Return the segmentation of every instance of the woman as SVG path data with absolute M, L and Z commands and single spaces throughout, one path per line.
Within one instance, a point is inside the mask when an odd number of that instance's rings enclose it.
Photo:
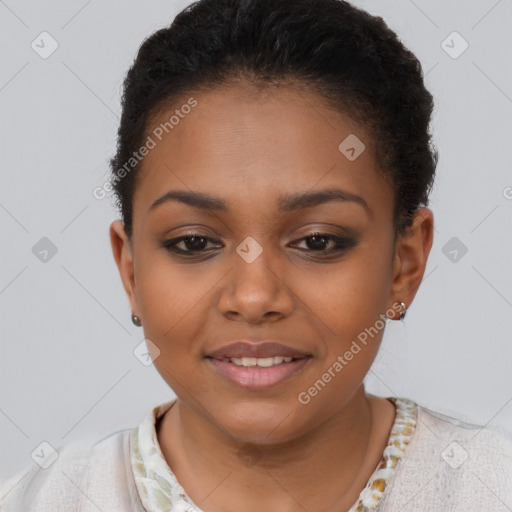
M 403 319 L 421 284 L 433 237 L 433 214 L 427 206 L 438 158 L 428 130 L 434 102 L 423 83 L 421 65 L 382 20 L 340 0 L 199 0 L 180 13 L 169 28 L 161 29 L 145 41 L 125 80 L 117 152 L 111 162 L 113 186 L 122 218 L 110 224 L 112 249 L 131 308 L 133 324 L 143 327 L 151 359 L 178 398 L 155 407 L 138 427 L 117 432 L 91 446 L 87 441 L 62 447 L 58 459 L 45 469 L 38 467 L 3 484 L 3 510 L 71 511 L 106 510 L 186 511 L 256 510 L 285 511 L 509 510 L 512 505 L 512 441 L 509 433 L 464 423 L 428 410 L 409 399 L 368 395 L 362 383 L 377 354 L 387 321 Z

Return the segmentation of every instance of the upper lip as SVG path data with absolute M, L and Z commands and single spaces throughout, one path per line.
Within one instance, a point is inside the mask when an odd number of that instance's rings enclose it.
M 249 357 L 258 358 L 263 358 L 276 356 L 298 358 L 310 356 L 311 354 L 291 346 L 287 346 L 277 342 L 269 341 L 255 343 L 246 341 L 239 341 L 227 344 L 206 355 L 215 359 L 223 359 Z

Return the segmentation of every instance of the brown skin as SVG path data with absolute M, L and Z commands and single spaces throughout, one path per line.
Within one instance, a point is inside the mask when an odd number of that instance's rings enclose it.
M 153 364 L 179 398 L 159 425 L 158 438 L 164 457 L 193 501 L 206 511 L 290 512 L 347 510 L 356 500 L 381 457 L 396 416 L 391 401 L 365 393 L 363 381 L 376 356 L 384 328 L 305 406 L 297 398 L 300 392 L 307 391 L 366 328 L 374 325 L 382 313 L 398 320 L 397 302 L 410 306 L 421 282 L 433 240 L 433 213 L 427 208 L 418 209 L 413 226 L 393 244 L 392 190 L 378 172 L 368 135 L 347 117 L 328 107 L 319 95 L 290 88 L 256 90 L 248 86 L 219 88 L 194 95 L 199 103 L 144 159 L 140 183 L 135 192 L 133 238 L 130 243 L 119 219 L 110 226 L 112 249 L 133 313 L 141 318 L 145 335 L 161 350 Z M 227 381 L 213 370 L 205 355 L 227 343 L 245 338 L 278 340 L 314 355 L 301 373 L 265 391 L 249 391 Z M 333 186 L 362 196 L 370 207 L 371 216 L 358 203 L 333 201 L 285 214 L 278 214 L 276 200 L 281 194 L 325 189 Z M 206 212 L 178 202 L 168 202 L 147 213 L 152 202 L 169 190 L 204 192 L 225 199 L 231 211 Z M 210 240 L 205 250 L 215 249 L 206 260 L 174 256 L 161 243 L 183 235 L 191 228 Z M 343 236 L 343 227 L 356 232 L 357 245 L 323 258 L 317 251 L 336 247 L 329 239 L 322 245 L 310 239 L 312 231 Z M 365 142 L 367 148 L 355 161 L 349 161 L 337 147 L 352 132 Z M 250 265 L 236 253 L 237 246 L 250 235 L 264 250 Z M 240 456 L 249 447 L 257 454 L 255 462 Z M 198 244 L 180 242 L 181 250 L 197 251 Z M 168 119 L 175 107 L 157 119 L 152 127 Z

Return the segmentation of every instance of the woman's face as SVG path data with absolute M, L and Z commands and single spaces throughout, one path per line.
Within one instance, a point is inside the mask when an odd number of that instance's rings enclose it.
M 328 108 L 316 94 L 284 88 L 256 91 L 247 87 L 217 89 L 193 95 L 195 107 L 180 109 L 179 105 L 159 117 L 147 132 L 155 144 L 145 157 L 133 204 L 133 251 L 125 240 L 120 220 L 110 227 L 113 247 L 133 312 L 141 318 L 145 335 L 158 349 L 150 347 L 156 368 L 186 407 L 225 433 L 245 442 L 266 443 L 289 440 L 311 429 L 339 412 L 354 397 L 375 357 L 383 334 L 384 316 L 400 299 L 409 304 L 413 297 L 397 295 L 399 260 L 393 248 L 392 190 L 379 174 L 366 133 L 344 116 Z M 244 367 L 208 356 L 226 345 L 241 340 L 256 344 L 265 341 L 280 343 L 309 357 L 268 367 Z M 182 200 L 170 198 L 151 205 L 170 192 L 180 192 Z M 171 128 L 161 129 L 178 108 Z M 196 237 L 185 241 L 174 240 L 191 233 Z M 318 195 L 326 190 L 340 191 L 330 196 Z

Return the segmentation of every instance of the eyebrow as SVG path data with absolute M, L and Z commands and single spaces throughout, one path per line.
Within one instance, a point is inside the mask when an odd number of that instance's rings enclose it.
M 367 203 L 363 198 L 358 195 L 336 188 L 330 188 L 325 190 L 301 193 L 287 194 L 280 196 L 277 201 L 279 213 L 287 213 L 307 208 L 318 206 L 333 201 L 354 202 L 362 206 L 370 217 L 372 213 Z M 160 205 L 169 202 L 176 201 L 202 210 L 213 211 L 229 212 L 229 207 L 226 201 L 220 198 L 209 195 L 205 193 L 186 191 L 169 191 L 154 201 L 147 212 L 150 212 Z

